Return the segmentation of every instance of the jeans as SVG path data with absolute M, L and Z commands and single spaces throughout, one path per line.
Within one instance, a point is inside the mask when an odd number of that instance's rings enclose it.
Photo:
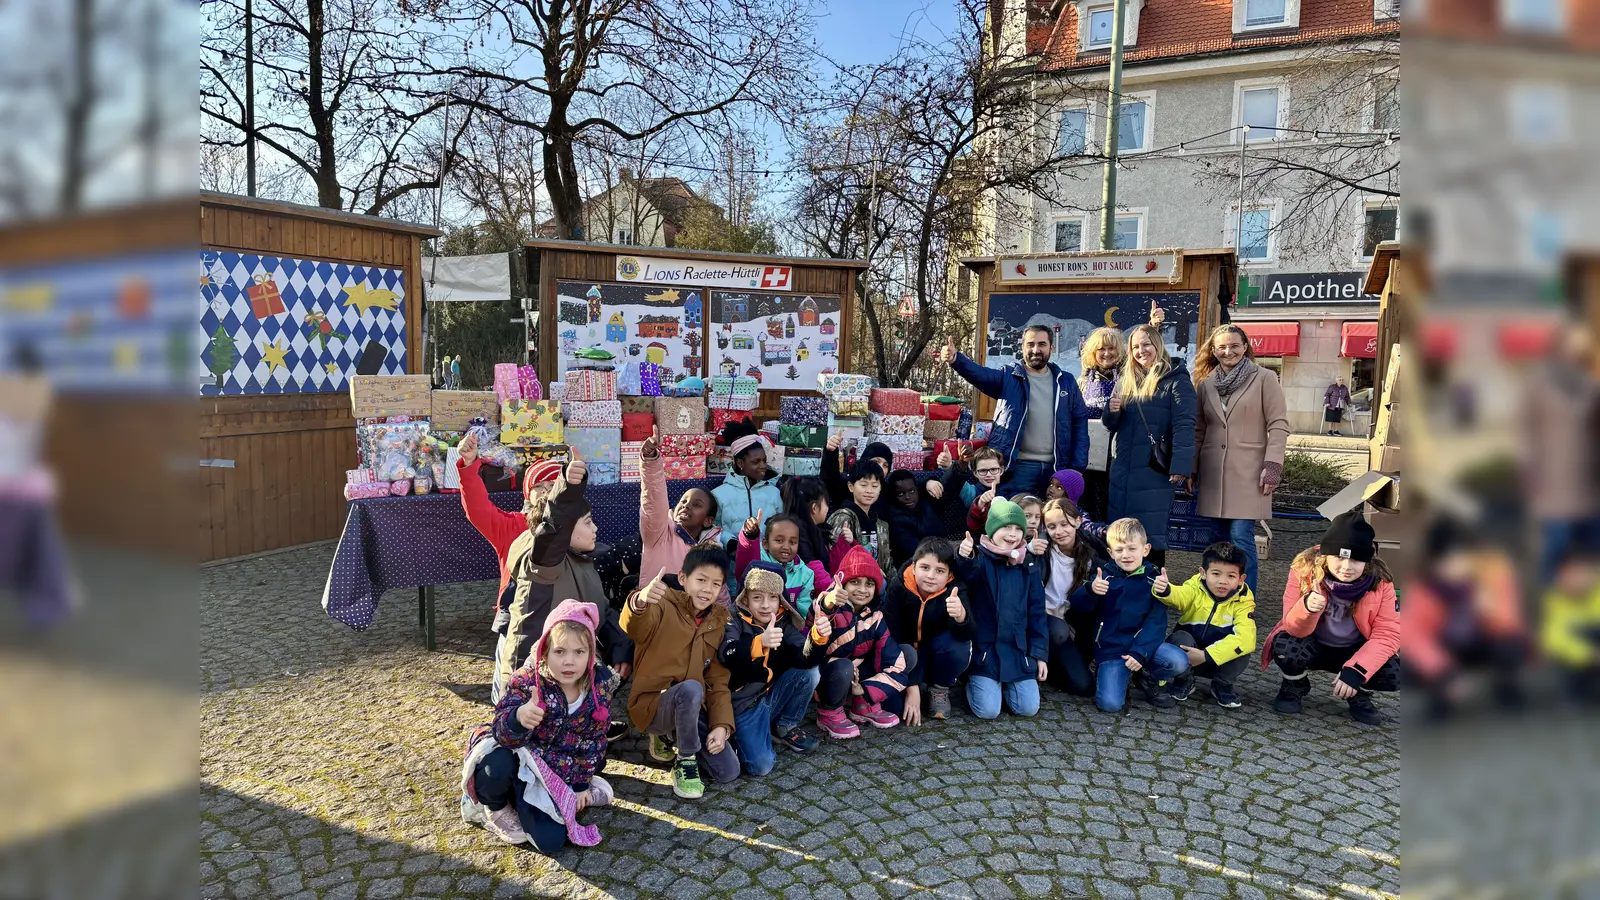
M 1197 665 L 1192 664 L 1188 673 L 1189 677 L 1203 677 L 1210 678 L 1213 684 L 1232 688 L 1247 667 L 1251 654 L 1246 654 L 1219 665 L 1209 658 Z M 1182 648 L 1192 647 L 1202 649 L 1189 632 L 1179 629 L 1169 636 L 1167 643 Z
M 774 733 L 782 734 L 799 725 L 804 716 L 812 694 L 821 678 L 818 668 L 792 668 L 779 675 L 759 701 L 735 717 L 736 727 L 733 743 L 738 754 L 743 772 L 751 776 L 760 777 L 772 771 L 776 758 L 772 741 Z
M 1009 498 L 1024 493 L 1043 498 L 1048 480 L 1055 470 L 1051 463 L 1019 459 L 1014 461 L 1005 473 L 997 489 L 997 494 Z
M 703 709 L 704 689 L 700 682 L 691 680 L 678 683 L 662 693 L 655 715 L 647 730 L 649 734 L 666 737 L 673 741 L 679 756 L 695 756 L 703 769 L 718 783 L 730 782 L 739 776 L 739 760 L 731 739 L 720 753 L 712 754 L 703 749 L 709 726 Z
M 1071 629 L 1066 621 L 1050 616 L 1048 620 L 1050 656 L 1048 663 L 1050 684 L 1077 696 L 1092 696 L 1094 681 L 1086 660 L 1079 648 Z
M 943 687 L 952 686 L 969 665 L 972 654 L 971 642 L 957 640 L 948 632 L 942 632 L 923 641 L 915 667 L 908 669 L 909 683 Z
M 1213 541 L 1229 541 L 1242 550 L 1246 558 L 1245 581 L 1253 595 L 1256 591 L 1258 571 L 1258 557 L 1255 539 L 1255 521 L 1250 519 L 1219 519 L 1212 519 L 1214 526 Z
M 1040 701 L 1038 682 L 1031 678 L 1003 684 L 997 680 L 983 676 L 973 675 L 968 678 L 966 694 L 969 706 L 975 716 L 981 719 L 994 719 L 999 715 L 1003 698 L 1006 708 L 1016 715 L 1026 717 L 1034 716 L 1039 711 Z
M 525 785 L 518 775 L 519 763 L 513 751 L 501 746 L 484 758 L 475 769 L 473 785 L 478 800 L 491 811 L 497 811 L 513 803 L 523 828 L 539 851 L 551 855 L 565 845 L 567 838 L 566 825 L 526 801 L 523 796 Z
M 1098 668 L 1095 701 L 1098 708 L 1106 712 L 1119 712 L 1125 706 L 1127 691 L 1133 675 L 1121 658 L 1104 661 Z M 1157 648 L 1150 662 L 1143 671 L 1158 682 L 1171 680 L 1188 670 L 1189 664 L 1186 652 L 1170 643 L 1164 643 Z

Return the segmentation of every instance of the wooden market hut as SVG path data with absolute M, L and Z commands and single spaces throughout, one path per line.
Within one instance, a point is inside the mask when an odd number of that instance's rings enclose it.
M 338 537 L 345 520 L 344 473 L 357 463 L 350 391 L 344 387 L 319 392 L 203 396 L 199 427 L 202 482 L 200 540 L 202 560 L 227 558 Z M 419 374 L 422 370 L 422 319 L 421 240 L 442 234 L 427 226 L 309 206 L 202 191 L 200 206 L 200 247 L 205 251 L 227 251 L 400 270 L 404 301 L 406 373 Z
M 814 320 L 823 298 L 837 298 L 839 311 L 827 313 L 826 334 L 833 336 L 840 371 L 847 371 L 852 349 L 849 323 L 854 320 L 857 274 L 867 266 L 861 261 L 754 255 L 711 251 L 538 239 L 526 242 L 527 284 L 538 289 L 540 332 L 538 336 L 537 365 L 542 381 L 559 380 L 563 330 L 579 327 L 570 315 L 562 320 L 561 285 L 567 285 L 571 297 L 589 297 L 596 287 L 602 295 L 610 288 L 648 287 L 652 298 L 667 296 L 684 300 L 683 331 L 692 332 L 699 345 L 690 342 L 691 356 L 698 354 L 700 375 L 713 375 L 729 370 L 715 335 L 723 326 L 750 322 L 754 317 L 751 297 L 768 294 L 794 300 L 797 320 L 807 309 Z M 758 269 L 755 287 L 652 278 L 653 270 L 684 262 Z M 818 395 L 815 382 L 790 381 L 768 374 L 763 380 L 759 406 L 751 414 L 758 420 L 778 417 L 779 398 L 786 395 Z M 744 351 L 739 358 L 762 364 L 787 365 L 795 361 L 788 351 L 756 358 L 764 353 L 743 331 L 728 335 L 728 350 Z M 618 346 L 624 355 L 631 347 L 674 335 L 652 316 L 648 323 L 639 318 L 645 337 L 630 333 Z M 605 323 L 599 330 L 609 334 L 610 314 L 588 314 L 590 324 Z

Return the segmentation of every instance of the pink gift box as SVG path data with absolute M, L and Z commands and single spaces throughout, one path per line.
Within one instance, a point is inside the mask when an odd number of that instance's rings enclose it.
M 871 391 L 869 405 L 871 411 L 890 415 L 921 416 L 921 395 L 917 390 L 888 388 L 875 388 Z
M 677 457 L 704 456 L 713 452 L 715 448 L 715 436 L 710 434 L 667 434 L 661 436 L 661 453 L 666 456 Z
M 523 400 L 538 401 L 543 399 L 543 393 L 541 384 L 538 379 L 537 370 L 535 366 L 521 366 L 518 370 L 518 380 Z
M 517 364 L 511 363 L 499 363 L 494 366 L 494 389 L 498 399 L 502 403 L 508 400 L 523 399 Z
M 926 459 L 924 452 L 897 452 L 893 454 L 893 469 L 898 470 L 903 469 L 913 471 L 921 471 L 924 467 Z
M 706 475 L 705 456 L 683 456 L 679 457 L 666 456 L 662 457 L 667 480 L 678 480 L 703 479 Z

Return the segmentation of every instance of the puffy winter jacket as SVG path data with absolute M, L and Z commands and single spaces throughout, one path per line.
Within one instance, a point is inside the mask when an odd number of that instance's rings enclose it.
M 1143 665 L 1148 665 L 1158 647 L 1166 640 L 1166 608 L 1155 600 L 1152 590 L 1153 577 L 1147 566 L 1142 565 L 1130 574 L 1113 565 L 1096 567 L 1112 585 L 1105 595 L 1094 594 L 1091 587 L 1093 579 L 1074 589 L 1069 602 L 1074 612 L 1094 616 L 1096 623 L 1096 659 L 1100 664 L 1119 659 L 1130 654 Z
M 724 631 L 724 637 L 718 652 L 719 660 L 728 671 L 732 705 L 735 716 L 746 711 L 758 702 L 774 679 L 791 668 L 814 668 L 822 662 L 825 652 L 821 646 L 810 645 L 809 631 L 796 627 L 788 613 L 780 613 L 778 621 L 785 635 L 780 646 L 769 650 L 761 641 L 766 623 L 756 623 L 744 609 L 736 611 Z
M 1024 366 L 1019 362 L 997 369 L 980 365 L 959 352 L 951 366 L 958 375 L 986 395 L 998 401 L 988 445 L 1005 455 L 1007 468 L 1014 462 L 1027 417 L 1030 385 Z M 1055 417 L 1055 463 L 1052 470 L 1071 468 L 1082 470 L 1087 465 L 1089 444 L 1088 425 L 1089 412 L 1075 378 L 1051 362 L 1048 367 L 1056 379 Z
M 969 673 L 1008 683 L 1036 678 L 1038 661 L 1048 659 L 1048 627 L 1043 580 L 1037 559 L 1025 554 L 1024 561 L 1013 564 L 979 544 L 975 558 L 956 557 L 957 573 L 972 595 L 967 601 L 973 625 L 973 658 Z
M 757 511 L 764 511 L 767 520 L 783 511 L 782 499 L 779 487 L 779 477 L 776 473 L 753 485 L 742 475 L 733 473 L 726 476 L 723 484 L 716 486 L 711 492 L 718 502 L 717 526 L 720 530 L 722 540 L 730 543 L 743 527 L 746 520 L 756 515 Z M 764 536 L 765 520 L 761 528 Z
M 1177 611 L 1179 619 L 1176 628 L 1187 631 L 1213 662 L 1220 665 L 1253 652 L 1256 647 L 1256 627 L 1253 617 L 1255 600 L 1248 586 L 1242 583 L 1234 594 L 1220 600 L 1212 596 L 1206 586 L 1202 575 L 1197 574 L 1184 583 L 1171 585 L 1165 595 L 1155 594 L 1158 600 Z

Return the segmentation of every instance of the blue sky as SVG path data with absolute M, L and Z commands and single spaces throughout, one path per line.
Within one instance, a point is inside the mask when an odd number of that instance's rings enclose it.
M 822 53 L 843 64 L 858 64 L 882 61 L 890 57 L 900 45 L 902 34 L 910 32 L 931 41 L 953 33 L 955 18 L 953 0 L 824 0 L 818 11 L 817 34 Z

